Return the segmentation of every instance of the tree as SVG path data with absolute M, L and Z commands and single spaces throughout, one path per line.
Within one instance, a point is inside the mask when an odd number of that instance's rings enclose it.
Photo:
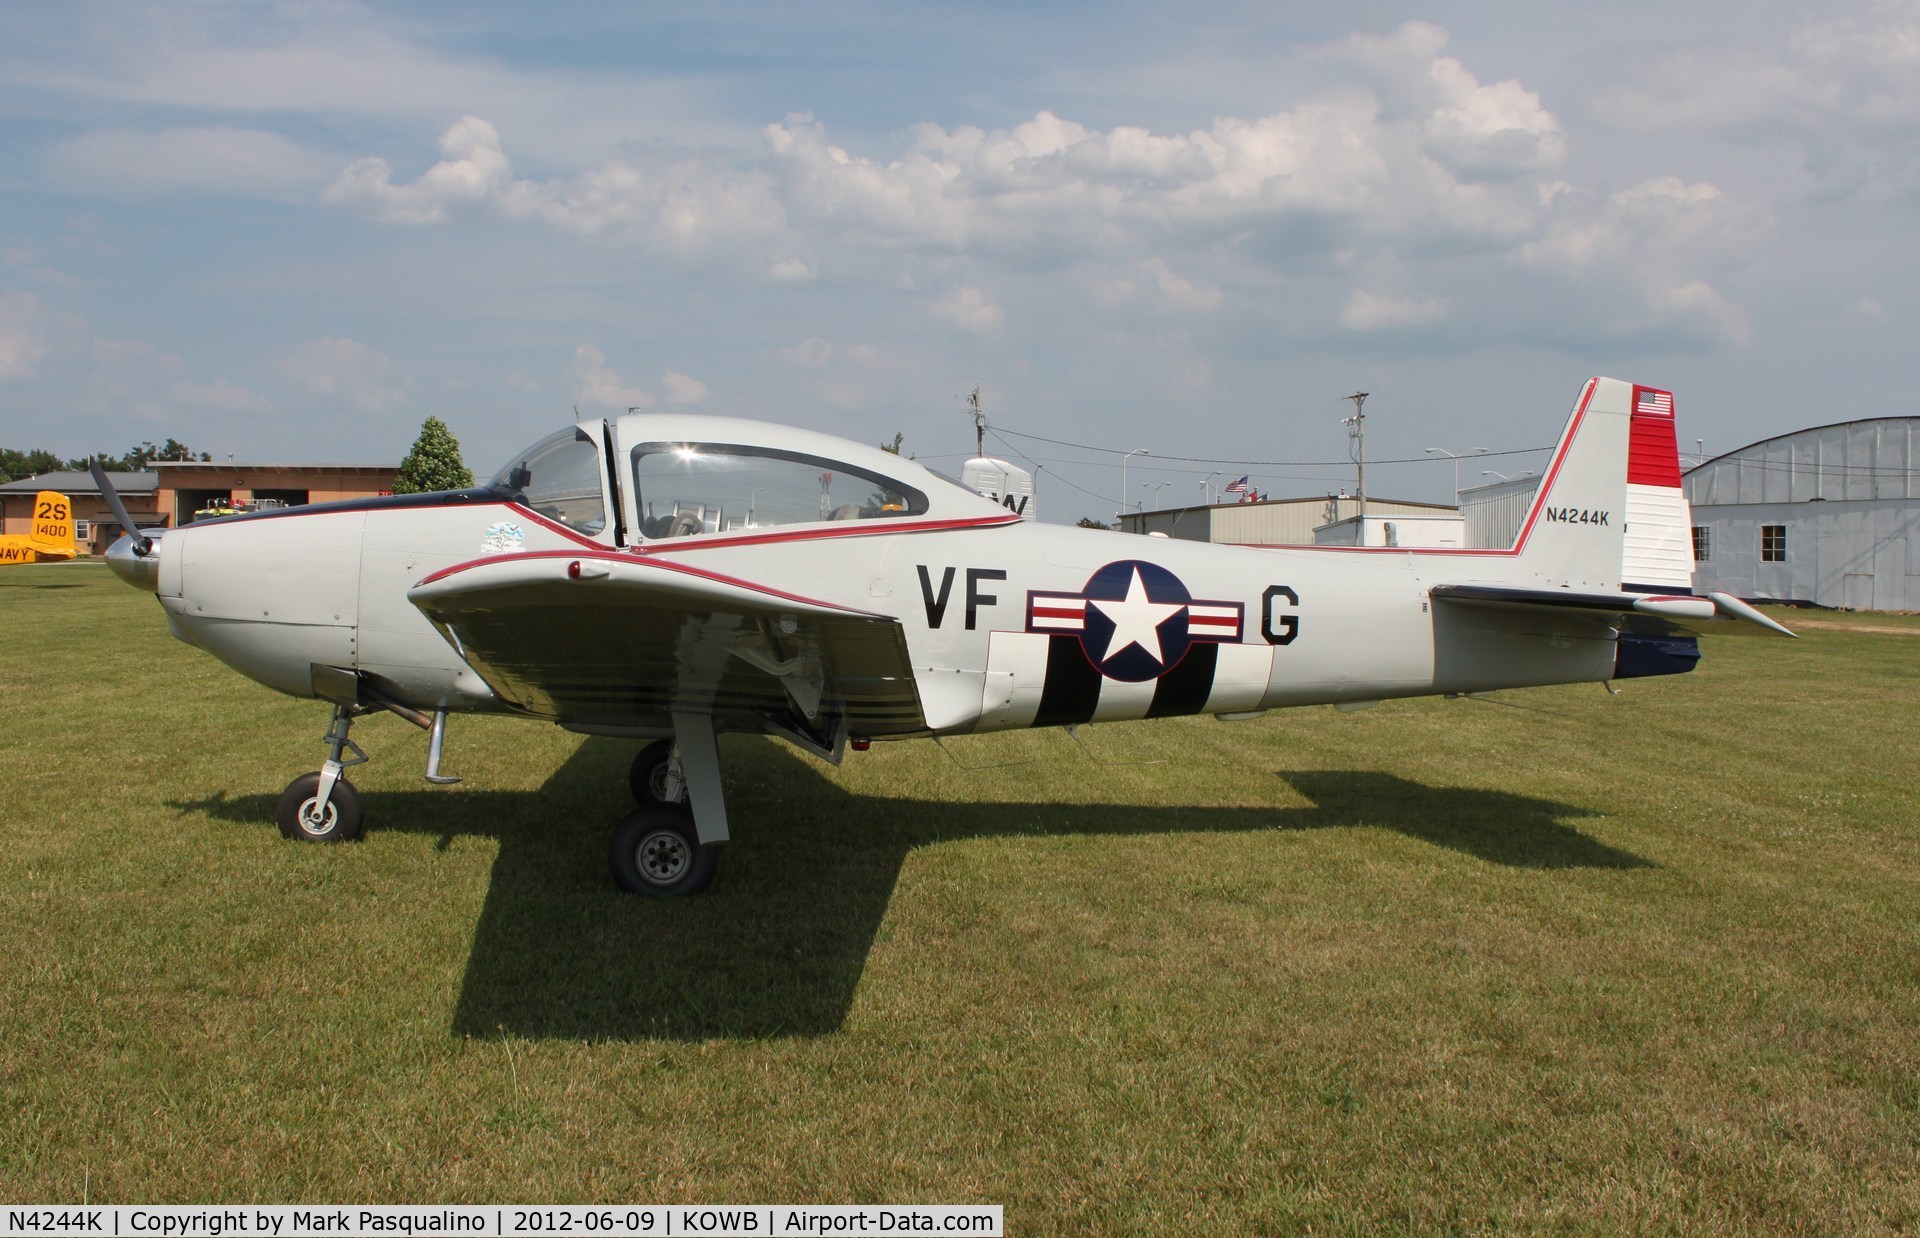
M 1110 530 L 1118 526 L 1103 523 L 1088 517 L 1081 517 L 1078 522 L 1078 527 L 1093 529 Z
M 0 483 L 63 469 L 83 473 L 88 470 L 90 460 L 97 460 L 106 472 L 140 471 L 155 461 L 211 461 L 211 453 L 197 452 L 170 436 L 162 447 L 146 441 L 118 456 L 102 452 L 94 455 L 63 459 L 54 453 L 43 449 L 18 450 L 0 447 Z
M 94 455 L 77 457 L 67 460 L 64 465 L 65 469 L 80 473 L 88 473 L 90 462 L 96 461 L 100 464 L 103 471 L 113 473 L 130 471 L 125 457 L 112 456 L 102 452 Z
M 19 450 L 0 448 L 0 482 L 9 481 L 57 470 L 61 467 L 61 459 L 50 452 L 39 449 Z
M 394 494 L 424 493 L 468 488 L 474 484 L 473 474 L 463 461 L 459 443 L 446 424 L 436 417 L 429 416 L 423 423 L 418 438 L 401 465 L 393 486 Z
M 150 441 L 144 442 L 126 453 L 120 460 L 128 471 L 139 471 L 154 461 L 171 462 L 210 461 L 212 457 L 206 452 L 194 453 L 188 446 L 169 436 L 163 446 L 157 447 Z

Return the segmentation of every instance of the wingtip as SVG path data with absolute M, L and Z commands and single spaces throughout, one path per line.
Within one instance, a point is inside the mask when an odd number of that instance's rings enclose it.
M 1749 604 L 1734 596 L 1721 592 L 1710 592 L 1708 596 L 1722 614 L 1753 623 L 1790 638 L 1797 639 L 1797 633 L 1765 615 Z

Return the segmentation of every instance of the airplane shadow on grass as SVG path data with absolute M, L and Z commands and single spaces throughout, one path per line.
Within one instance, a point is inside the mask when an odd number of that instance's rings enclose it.
M 590 1040 L 746 1038 L 829 1034 L 842 1026 L 906 855 L 918 845 L 994 835 L 1110 835 L 1381 827 L 1506 866 L 1543 869 L 1651 867 L 1642 857 L 1607 846 L 1562 823 L 1592 812 L 1551 801 L 1487 790 L 1431 787 L 1370 770 L 1277 772 L 1312 805 L 1292 808 L 1189 808 L 1158 806 L 914 801 L 852 796 L 822 779 L 807 761 L 771 742 L 727 744 L 729 816 L 735 830 L 712 888 L 692 899 L 652 900 L 616 893 L 604 859 L 612 824 L 631 807 L 624 784 L 633 745 L 590 738 L 538 792 L 385 792 L 366 796 L 369 830 L 496 838 L 499 849 L 453 1021 L 458 1033 Z M 270 829 L 277 796 L 221 797 L 175 806 Z

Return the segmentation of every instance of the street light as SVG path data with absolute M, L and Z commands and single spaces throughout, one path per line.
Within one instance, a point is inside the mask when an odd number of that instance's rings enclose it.
M 1164 481 L 1160 483 L 1142 483 L 1143 489 L 1148 489 L 1152 490 L 1156 504 L 1156 509 L 1158 509 L 1159 503 L 1159 492 L 1171 483 Z
M 1458 462 L 1463 456 L 1471 454 L 1485 454 L 1488 449 L 1484 447 L 1476 447 L 1467 452 L 1457 453 L 1436 447 L 1430 447 L 1422 450 L 1427 454 L 1439 453 L 1449 457 L 1453 462 L 1454 486 L 1453 486 L 1456 509 L 1459 505 L 1459 485 Z
M 1116 515 L 1116 519 L 1123 519 L 1126 504 L 1125 495 L 1127 491 L 1127 464 L 1133 454 L 1150 454 L 1149 450 L 1143 448 L 1131 451 L 1123 455 L 1122 466 L 1122 493 L 1120 497 L 1120 511 Z
M 1482 470 L 1480 475 L 1493 475 L 1504 481 L 1522 479 L 1533 475 L 1533 470 L 1525 470 L 1515 474 L 1507 474 L 1494 470 Z
M 1212 506 L 1213 500 L 1213 490 L 1211 484 L 1213 478 L 1220 475 L 1220 471 L 1214 471 L 1207 476 L 1200 484 L 1208 504 Z

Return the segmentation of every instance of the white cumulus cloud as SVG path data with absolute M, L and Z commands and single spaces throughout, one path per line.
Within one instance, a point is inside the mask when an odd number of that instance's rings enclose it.
M 1339 323 L 1352 330 L 1363 331 L 1399 328 L 1421 325 L 1446 317 L 1451 305 L 1443 299 L 1430 297 L 1396 297 L 1354 289 L 1339 313 Z
M 92 131 L 53 147 L 48 156 L 50 168 L 57 181 L 92 192 L 114 194 L 159 193 L 246 194 L 288 201 L 308 200 L 331 176 L 331 157 L 274 132 L 221 126 L 150 131 L 117 129 Z
M 607 364 L 607 358 L 601 350 L 589 344 L 581 344 L 575 349 L 576 396 L 581 404 L 622 409 L 646 407 L 654 403 L 654 397 L 641 389 L 627 384 L 621 375 Z
M 832 346 L 825 340 L 818 337 L 809 337 L 793 347 L 778 350 L 781 357 L 786 360 L 815 368 L 825 366 L 832 355 Z
M 322 337 L 282 350 L 279 359 L 281 372 L 312 394 L 343 396 L 362 409 L 379 411 L 405 403 L 409 399 L 403 387 L 390 383 L 391 362 L 385 355 L 360 342 L 346 338 Z
M 676 372 L 669 372 L 664 375 L 663 381 L 666 402 L 675 405 L 688 405 L 701 403 L 710 396 L 709 388 L 698 379 Z
M 1638 75 L 1602 94 L 1595 105 L 1600 116 L 1623 126 L 1650 133 L 1707 132 L 1762 146 L 1793 142 L 1821 197 L 1844 196 L 1880 182 L 1905 193 L 1920 191 L 1920 4 L 1896 1 L 1855 6 L 1812 6 L 1786 37 L 1755 38 L 1737 29 L 1705 46 L 1679 48 L 1643 61 Z
M 191 407 L 231 413 L 257 413 L 271 411 L 271 402 L 263 396 L 246 388 L 217 377 L 207 382 L 184 381 L 174 384 L 169 390 L 168 395 L 171 402 Z
M 324 201 L 356 208 L 381 221 L 416 224 L 438 223 L 448 218 L 450 208 L 485 201 L 498 193 L 509 181 L 509 164 L 494 125 L 469 115 L 446 130 L 439 143 L 444 158 L 410 184 L 395 185 L 388 161 L 372 157 L 360 159 L 346 167 L 325 191 Z
M 587 235 L 633 235 L 673 252 L 717 254 L 776 280 L 803 280 L 866 255 L 968 252 L 1065 266 L 1115 245 L 1192 244 L 1302 225 L 1351 240 L 1365 237 L 1501 239 L 1523 236 L 1540 211 L 1534 195 L 1506 183 L 1557 165 L 1566 153 L 1563 130 L 1535 93 L 1510 80 L 1485 85 L 1456 58 L 1440 54 L 1448 36 L 1435 26 L 1412 22 L 1388 37 L 1346 39 L 1323 53 L 1355 63 L 1368 88 L 1336 92 L 1254 119 L 1228 116 L 1186 133 L 1158 133 L 1134 124 L 1099 130 L 1047 110 L 1004 130 L 917 124 L 906 148 L 884 158 L 860 154 L 832 140 L 823 124 L 803 113 L 765 127 L 762 153 L 677 152 L 660 144 L 637 145 L 579 175 L 542 180 L 516 178 L 493 124 L 468 116 L 441 136 L 443 159 L 410 182 L 397 182 L 386 159 L 367 157 L 347 167 L 325 194 L 328 201 L 392 223 L 441 223 L 466 205 Z
M 1752 339 L 1748 312 L 1700 272 L 1704 266 L 1731 269 L 1750 257 L 1770 228 L 1771 220 L 1728 199 L 1715 185 L 1660 176 L 1604 197 L 1580 192 L 1553 193 L 1552 212 L 1539 238 L 1519 248 L 1515 258 L 1525 267 L 1571 279 L 1608 295 L 1596 310 L 1610 317 L 1602 324 L 1608 330 L 1652 334 L 1663 328 L 1724 344 L 1741 345 Z
M 988 290 L 972 285 L 963 285 L 949 293 L 934 304 L 931 310 L 936 317 L 962 330 L 978 334 L 989 335 L 997 332 L 1003 326 L 1004 312 Z
M 32 376 L 38 363 L 47 355 L 50 345 L 50 315 L 42 300 L 31 293 L 19 292 L 0 298 L 0 379 L 18 379 Z

